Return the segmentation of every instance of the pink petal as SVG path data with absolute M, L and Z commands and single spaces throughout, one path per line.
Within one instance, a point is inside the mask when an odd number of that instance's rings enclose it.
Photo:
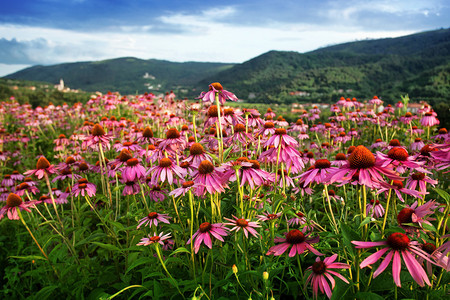
M 390 248 L 386 247 L 376 252 L 368 257 L 363 261 L 361 262 L 360 267 L 361 268 L 363 268 L 369 265 L 374 263 L 380 259 Z
M 376 271 L 374 272 L 373 277 L 374 278 L 378 276 L 378 275 L 384 271 L 391 261 L 393 254 L 393 253 L 391 250 L 386 256 L 385 258 L 380 265 Z
M 394 249 L 394 256 L 392 269 L 393 277 L 395 284 L 399 287 L 401 287 L 400 275 L 401 269 L 401 259 L 399 251 L 395 251 Z

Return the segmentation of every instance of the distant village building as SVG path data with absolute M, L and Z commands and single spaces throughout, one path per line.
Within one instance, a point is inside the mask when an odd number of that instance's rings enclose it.
M 305 91 L 293 91 L 289 93 L 291 96 L 310 96 L 310 93 Z
M 59 84 L 55 85 L 55 88 L 59 91 L 64 91 L 64 82 L 62 78 L 61 77 Z
M 147 72 L 143 75 L 144 80 L 145 79 L 149 79 L 153 80 L 157 78 L 156 77 L 152 75 Z

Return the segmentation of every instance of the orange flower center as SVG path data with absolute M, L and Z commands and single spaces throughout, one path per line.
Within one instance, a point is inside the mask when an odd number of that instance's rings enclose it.
M 397 218 L 398 224 L 411 223 L 412 223 L 412 215 L 414 212 L 414 210 L 410 208 L 404 208 L 398 213 Z
M 41 169 L 46 169 L 51 166 L 50 165 L 49 161 L 44 157 L 40 157 L 38 160 L 37 164 L 36 165 L 36 169 L 43 170 Z
M 236 124 L 234 128 L 234 131 L 237 132 L 245 132 L 245 125 L 241 124 Z
M 351 168 L 356 169 L 365 169 L 373 167 L 375 164 L 375 158 L 373 154 L 365 147 L 361 145 L 360 145 L 355 148 L 355 149 L 350 155 L 348 159 Z
M 127 166 L 135 166 L 139 163 L 138 159 L 134 158 L 130 158 L 132 159 L 128 159 L 126 162 Z
M 425 178 L 425 174 L 420 172 L 416 172 L 411 175 L 411 176 L 413 180 L 423 180 Z
M 175 128 L 170 128 L 166 133 L 166 138 L 169 139 L 176 139 L 180 137 L 180 135 L 179 131 Z
M 92 130 L 92 135 L 95 136 L 101 136 L 105 135 L 105 132 L 103 128 L 100 124 L 95 124 Z
M 312 271 L 316 274 L 320 275 L 325 273 L 327 268 L 326 269 L 326 264 L 322 261 L 317 261 L 313 263 L 312 267 Z
M 387 242 L 390 247 L 395 250 L 404 250 L 408 248 L 410 241 L 408 237 L 405 234 L 396 232 L 398 233 L 393 233 L 388 237 Z
M 346 160 L 347 158 L 345 154 L 343 153 L 338 153 L 337 155 L 336 153 L 335 159 L 338 160 Z
M 202 223 L 199 227 L 200 232 L 205 233 L 205 232 L 209 232 L 211 230 L 212 226 L 209 222 L 206 222 Z
M 282 128 L 278 128 L 275 130 L 275 134 L 278 135 L 286 135 L 287 133 L 286 129 Z
M 409 156 L 407 151 L 404 149 L 400 147 L 397 147 L 390 149 L 388 153 L 388 157 L 395 160 L 400 161 L 406 161 L 408 157 Z
M 213 172 L 214 171 L 214 167 L 212 163 L 210 161 L 206 160 L 205 160 L 201 162 L 198 168 L 198 172 L 201 174 L 209 174 Z
M 223 89 L 222 85 L 218 82 L 213 82 L 215 83 L 211 83 L 209 89 L 211 92 L 212 88 L 213 86 L 216 90 L 220 91 L 224 90 Z
M 315 168 L 320 169 L 330 168 L 331 167 L 331 163 L 326 159 L 320 159 L 315 162 Z
M 183 182 L 182 186 L 183 188 L 187 188 L 193 186 L 194 184 L 194 182 L 192 181 L 185 181 L 187 182 Z
M 305 237 L 303 233 L 299 230 L 296 229 L 289 231 L 287 235 L 286 236 L 286 241 L 290 244 L 296 244 L 301 243 L 305 241 Z
M 244 227 L 248 226 L 248 221 L 245 220 L 247 219 L 237 219 L 236 221 L 236 225 L 240 227 Z
M 172 166 L 172 161 L 168 158 L 162 158 L 159 163 L 159 167 L 166 168 Z
M 148 214 L 148 218 L 151 219 L 156 219 L 158 217 L 158 213 L 156 212 L 151 212 Z
M 10 207 L 16 207 L 22 204 L 22 199 L 17 195 L 13 193 L 10 193 L 7 198 L 6 203 L 7 206 Z
M 274 128 L 274 123 L 272 122 L 265 122 L 264 127 L 265 128 L 267 129 Z
M 206 151 L 203 151 L 203 147 L 202 145 L 198 143 L 194 143 L 194 145 L 193 143 L 190 149 L 189 147 L 189 153 L 192 155 L 199 155 L 204 153 Z

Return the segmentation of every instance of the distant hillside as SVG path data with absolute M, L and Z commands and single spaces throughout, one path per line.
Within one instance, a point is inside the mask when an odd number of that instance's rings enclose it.
M 6 76 L 5 78 L 30 80 L 57 83 L 62 78 L 68 87 L 90 91 L 118 91 L 124 94 L 129 94 L 149 92 L 163 92 L 173 89 L 192 89 L 202 79 L 207 76 L 210 76 L 233 66 L 232 64 L 214 63 L 190 62 L 179 63 L 153 59 L 145 60 L 129 57 L 120 58 L 93 62 L 86 62 L 68 63 L 49 66 L 34 66 Z
M 408 93 L 411 97 L 432 102 L 448 101 L 450 97 L 450 29 L 443 29 L 396 38 L 361 41 L 327 47 L 303 54 L 295 52 L 271 51 L 205 79 L 201 82 L 204 85 L 211 81 L 220 80 L 225 87 L 244 99 L 257 102 L 333 101 L 342 96 L 366 98 L 376 94 L 389 101 L 397 101 L 402 94 Z
M 95 62 L 87 62 L 31 67 L 7 76 L 5 78 L 35 80 L 57 83 L 62 77 L 68 87 L 90 91 L 118 91 L 122 93 L 136 93 L 176 90 L 179 97 L 192 97 L 198 95 L 199 90 L 205 90 L 209 83 L 218 81 L 227 89 L 234 92 L 240 99 L 251 102 L 282 103 L 314 101 L 332 102 L 341 96 L 365 98 L 377 95 L 390 102 L 398 101 L 401 95 L 408 94 L 412 99 L 425 100 L 431 103 L 446 102 L 450 97 L 450 29 L 441 29 L 395 38 L 359 41 L 322 48 L 303 54 L 296 52 L 270 51 L 241 64 L 203 63 L 193 62 L 179 63 L 157 60 L 144 60 L 128 57 Z

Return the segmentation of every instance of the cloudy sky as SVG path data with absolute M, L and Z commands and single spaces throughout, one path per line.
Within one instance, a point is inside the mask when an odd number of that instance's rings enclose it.
M 243 62 L 270 50 L 284 50 L 306 52 L 328 45 L 370 38 L 395 37 L 423 31 L 450 27 L 450 0 L 384 0 L 380 1 L 364 0 L 240 0 L 214 1 L 180 0 L 13 0 L 3 1 L 0 13 L 0 77 L 29 66 L 39 64 L 45 65 L 69 62 L 99 60 L 127 56 L 132 56 L 144 59 L 154 58 L 175 61 Z

